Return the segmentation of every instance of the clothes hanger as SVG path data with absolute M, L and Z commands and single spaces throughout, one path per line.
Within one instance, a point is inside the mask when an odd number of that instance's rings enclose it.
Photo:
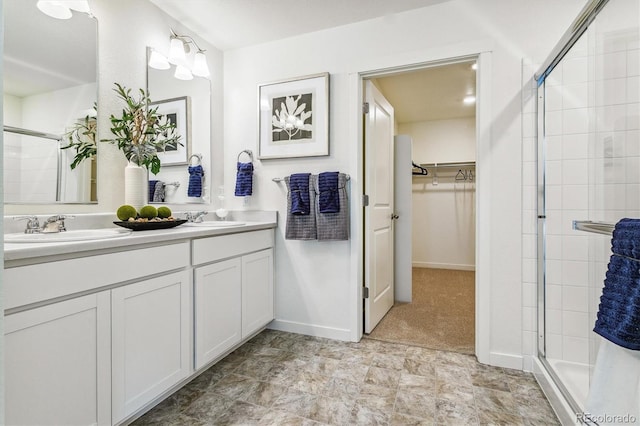
M 415 175 L 428 175 L 428 170 L 412 161 L 412 165 L 414 169 L 418 169 L 420 171 L 412 171 L 412 174 Z
M 466 172 L 463 172 L 462 169 L 459 169 L 457 175 L 456 173 L 455 179 L 456 181 L 463 180 L 467 180 L 467 176 Z

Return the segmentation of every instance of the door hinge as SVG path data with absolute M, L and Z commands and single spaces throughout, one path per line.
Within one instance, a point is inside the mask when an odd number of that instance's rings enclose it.
M 368 299 L 369 297 L 369 288 L 367 287 L 363 287 L 363 299 Z
M 363 114 L 368 114 L 370 109 L 369 103 L 364 101 L 362 109 L 363 110 Z
M 363 207 L 365 207 L 369 205 L 369 196 L 367 194 L 363 194 L 362 197 L 362 203 Z

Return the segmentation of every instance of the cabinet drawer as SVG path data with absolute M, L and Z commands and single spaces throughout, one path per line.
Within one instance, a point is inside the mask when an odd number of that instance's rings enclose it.
M 189 242 L 168 245 L 86 257 L 5 269 L 4 274 L 5 310 L 95 289 L 168 271 L 189 266 Z
M 233 257 L 244 254 L 269 248 L 273 246 L 273 229 L 265 230 L 211 237 L 193 240 L 193 264 L 197 265 Z

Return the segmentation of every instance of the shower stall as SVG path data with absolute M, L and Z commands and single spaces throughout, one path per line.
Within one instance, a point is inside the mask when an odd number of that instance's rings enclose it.
M 636 0 L 594 0 L 589 2 L 547 61 L 535 76 L 537 83 L 537 111 L 538 181 L 537 192 L 538 326 L 537 343 L 539 364 L 561 395 L 573 421 L 585 410 L 585 403 L 601 338 L 593 332 L 601 292 L 609 258 L 613 225 L 622 217 L 640 217 L 640 3 Z

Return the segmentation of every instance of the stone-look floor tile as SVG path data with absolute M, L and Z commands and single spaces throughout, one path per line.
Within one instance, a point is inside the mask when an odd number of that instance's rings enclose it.
M 268 360 L 272 362 L 277 361 L 284 356 L 287 352 L 281 349 L 269 347 L 258 347 L 255 351 L 246 356 L 253 359 L 258 358 L 265 360 Z
M 431 377 L 415 375 L 404 372 L 401 372 L 398 388 L 406 390 L 419 391 L 428 394 L 435 395 L 436 387 L 436 382 L 435 377 Z
M 282 395 L 288 388 L 284 386 L 268 382 L 257 382 L 257 384 L 246 392 L 242 394 L 239 399 L 252 404 L 266 407 L 270 407 L 276 399 Z
M 510 392 L 501 391 L 487 388 L 478 387 L 474 387 L 474 391 L 476 407 L 480 410 L 505 412 L 507 413 L 519 415 L 518 408 L 518 404 Z
M 376 353 L 356 349 L 352 347 L 347 347 L 343 349 L 343 356 L 340 362 L 347 363 L 357 363 L 365 365 L 370 365 Z
M 385 354 L 379 354 L 374 356 L 370 366 L 390 369 L 397 370 L 403 370 L 404 365 L 405 357 L 401 356 Z
M 473 356 L 466 354 L 457 353 L 453 352 L 437 351 L 436 359 L 436 363 L 440 365 L 447 365 L 452 366 L 454 365 L 463 368 L 471 368 L 478 364 Z
M 392 413 L 389 411 L 373 408 L 357 403 L 352 410 L 350 421 L 348 424 L 353 425 L 374 426 L 381 425 L 388 425 Z
M 135 421 L 135 426 L 183 426 L 187 425 L 192 426 L 207 426 L 207 423 L 184 415 L 180 413 L 172 413 L 160 418 L 152 416 L 153 412 L 150 412 Z
M 392 388 L 396 388 L 398 385 L 400 377 L 400 371 L 384 368 L 374 367 L 370 367 L 368 372 L 365 378 L 365 383 L 377 385 Z
M 278 410 L 270 410 L 259 420 L 258 425 L 263 426 L 312 426 L 319 425 L 321 424 L 312 420 L 301 417 L 289 412 Z
M 406 354 L 406 358 L 413 359 L 419 361 L 430 363 L 435 362 L 437 355 L 438 351 L 431 349 L 424 348 L 420 347 L 408 347 Z
M 435 424 L 435 418 L 432 417 L 427 419 L 409 416 L 397 412 L 393 414 L 389 423 L 390 426 L 430 426 Z
M 309 360 L 303 368 L 305 370 L 314 373 L 323 374 L 321 375 L 331 376 L 340 365 L 340 361 L 336 359 L 323 357 L 324 356 L 314 356 Z
M 337 425 L 345 425 L 349 423 L 354 403 L 346 402 L 336 398 L 322 397 L 323 398 L 318 398 L 309 415 L 309 418 L 322 423 Z
M 430 362 L 426 362 L 414 359 L 406 358 L 403 367 L 403 371 L 410 374 L 431 377 L 433 377 L 435 373 L 434 365 Z
M 323 391 L 331 377 L 307 371 L 300 371 L 297 376 L 295 376 L 290 384 L 291 388 L 304 392 L 314 394 L 319 394 Z
M 456 366 L 438 365 L 435 369 L 435 376 L 438 382 L 445 382 L 458 384 L 462 386 L 472 386 L 471 373 L 466 369 L 462 369 Z
M 292 367 L 302 369 L 304 369 L 309 362 L 314 358 L 313 354 L 286 352 L 279 358 L 278 362 L 273 364 L 288 367 Z
M 265 381 L 277 384 L 287 385 L 293 381 L 297 376 L 301 370 L 297 368 L 284 365 L 285 364 L 276 364 L 259 380 Z
M 292 389 L 288 389 L 272 404 L 271 408 L 273 409 L 285 411 L 304 417 L 308 418 L 315 404 L 318 399 L 317 395 L 307 393 Z
M 479 423 L 476 407 L 472 404 L 461 403 L 444 400 L 436 400 L 436 423 L 446 425 L 478 425 Z
M 398 389 L 394 411 L 400 413 L 415 417 L 426 418 L 435 418 L 436 401 L 435 396 L 417 391 L 411 391 L 402 389 Z
M 257 425 L 260 419 L 265 415 L 268 410 L 264 407 L 258 406 L 241 401 L 236 401 L 232 404 L 231 404 L 225 412 L 215 420 L 214 424 L 219 425 Z
M 524 426 L 524 420 L 520 415 L 507 413 L 500 411 L 488 411 L 480 409 L 478 412 L 479 421 L 481 426 Z
M 361 384 L 347 379 L 331 377 L 321 394 L 328 397 L 338 398 L 345 400 L 355 400 L 359 394 Z
M 259 358 L 249 358 L 237 367 L 234 371 L 235 374 L 239 374 L 251 377 L 258 379 L 262 379 L 266 376 L 269 371 L 275 364 L 267 360 L 263 360 Z
M 233 400 L 242 398 L 243 395 L 253 390 L 257 385 L 257 380 L 246 376 L 234 374 L 230 374 L 222 379 L 211 388 L 211 391 L 229 398 Z
M 518 411 L 524 420 L 525 424 L 544 424 L 553 425 L 560 424 L 551 407 L 547 400 L 539 399 L 532 399 L 524 403 L 518 405 Z
M 365 384 L 361 388 L 360 394 L 356 397 L 356 405 L 374 410 L 384 411 L 390 414 L 393 410 L 394 405 L 396 398 L 396 393 L 395 389 L 392 389 L 369 384 Z
M 462 386 L 456 383 L 437 381 L 436 386 L 436 398 L 453 402 L 458 402 L 470 404 L 474 404 L 474 394 L 472 386 Z
M 301 341 L 297 341 L 288 349 L 291 353 L 302 354 L 306 353 L 309 354 L 315 354 L 319 351 L 323 344 L 315 341 L 303 340 Z
M 505 391 L 510 391 L 509 385 L 507 381 L 506 376 L 500 371 L 496 371 L 490 370 L 484 371 L 480 370 L 471 373 L 472 385 L 482 387 L 498 390 Z
M 341 361 L 336 369 L 333 374 L 333 377 L 346 379 L 354 381 L 359 383 L 363 383 L 370 367 L 367 365 L 356 363 L 350 363 Z
M 276 336 L 275 338 L 271 340 L 268 344 L 268 346 L 284 350 L 289 350 L 296 345 L 296 340 L 290 339 L 283 336 Z
M 183 413 L 185 415 L 203 422 L 214 424 L 235 401 L 219 394 L 211 392 L 207 392 L 194 401 Z
M 409 347 L 408 345 L 393 343 L 385 343 L 379 346 L 378 352 L 384 354 L 405 357 L 407 350 Z
M 324 344 L 317 350 L 316 354 L 322 357 L 338 360 L 342 359 L 345 353 L 345 348 L 338 346 Z

